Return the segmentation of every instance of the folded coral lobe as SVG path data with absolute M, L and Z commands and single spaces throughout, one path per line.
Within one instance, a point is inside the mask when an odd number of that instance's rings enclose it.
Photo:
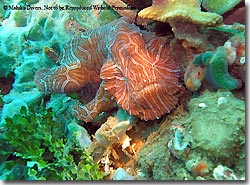
M 153 120 L 170 111 L 177 104 L 178 100 L 177 94 L 180 89 L 180 85 L 178 83 L 179 71 L 173 60 L 169 56 L 169 49 L 159 38 L 152 36 L 150 41 L 145 42 L 142 36 L 138 31 L 136 26 L 132 30 L 127 27 L 120 27 L 117 33 L 116 40 L 111 46 L 111 51 L 113 55 L 113 59 L 104 64 L 101 70 L 101 77 L 104 81 L 104 88 L 109 91 L 112 96 L 122 108 L 126 110 L 133 115 L 138 115 L 141 119 L 148 120 Z

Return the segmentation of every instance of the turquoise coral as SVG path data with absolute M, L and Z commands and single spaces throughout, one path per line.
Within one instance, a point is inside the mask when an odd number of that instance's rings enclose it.
M 202 2 L 202 6 L 207 10 L 210 12 L 216 13 L 221 15 L 235 7 L 235 6 L 241 2 L 241 0 L 203 0 Z
M 231 90 L 236 89 L 239 85 L 239 84 L 238 80 L 231 76 L 228 71 L 228 62 L 227 53 L 226 49 L 222 46 L 219 46 L 214 53 L 208 51 L 200 55 L 196 56 L 193 62 L 194 65 L 199 66 L 206 66 L 206 70 L 205 79 L 214 87 L 218 89 L 219 88 Z

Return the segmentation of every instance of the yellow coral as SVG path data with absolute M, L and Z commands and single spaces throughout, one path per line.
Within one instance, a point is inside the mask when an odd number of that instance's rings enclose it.
M 219 15 L 215 13 L 207 12 L 201 12 L 200 8 L 200 4 L 199 0 L 153 0 L 153 5 L 140 11 L 138 15 L 143 18 L 151 19 L 162 22 L 181 21 L 186 22 L 190 22 L 195 24 L 206 25 L 213 26 L 211 25 L 216 25 L 220 23 L 222 23 L 222 17 Z

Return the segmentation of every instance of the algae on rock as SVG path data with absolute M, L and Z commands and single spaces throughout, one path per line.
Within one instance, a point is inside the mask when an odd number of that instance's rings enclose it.
M 245 140 L 245 106 L 244 101 L 236 98 L 232 93 L 228 91 L 224 92 L 213 92 L 205 91 L 202 95 L 197 98 L 193 98 L 189 103 L 189 109 L 190 113 L 184 122 L 185 128 L 186 126 L 191 133 L 192 141 L 192 147 L 201 149 L 204 152 L 212 156 L 220 158 L 230 158 L 230 160 L 238 155 L 238 154 L 235 148 L 240 148 L 244 146 Z M 198 106 L 201 102 L 206 106 Z

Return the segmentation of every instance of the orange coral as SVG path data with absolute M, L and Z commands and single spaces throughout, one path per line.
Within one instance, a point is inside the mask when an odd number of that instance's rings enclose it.
M 189 89 L 191 91 L 195 91 L 199 89 L 204 78 L 205 77 L 206 67 L 196 66 L 192 64 L 187 68 L 187 69 L 184 75 L 184 82 L 188 90 Z
M 198 162 L 192 169 L 192 174 L 195 176 L 203 176 L 207 174 L 209 170 L 208 171 L 208 166 L 206 162 Z

